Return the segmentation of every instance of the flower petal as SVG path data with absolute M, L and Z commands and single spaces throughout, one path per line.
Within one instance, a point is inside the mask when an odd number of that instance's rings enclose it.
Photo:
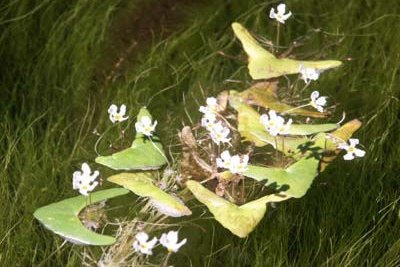
M 120 108 L 119 114 L 122 116 L 124 116 L 126 113 L 126 105 L 122 104 Z
M 355 139 L 352 138 L 350 139 L 349 140 L 350 146 L 353 146 L 354 147 L 359 144 L 359 139 L 353 138 Z
M 354 154 L 358 157 L 364 157 L 366 153 L 365 151 L 360 149 L 356 149 L 354 152 Z
M 283 15 L 285 13 L 286 9 L 286 4 L 282 3 L 278 5 L 277 8 L 277 13 Z
M 108 110 L 108 113 L 111 114 L 115 114 L 117 112 L 118 108 L 115 104 L 114 104 L 110 105 L 110 106 Z
M 345 154 L 343 158 L 346 160 L 350 160 L 354 159 L 354 157 L 353 153 L 349 152 L 350 153 Z

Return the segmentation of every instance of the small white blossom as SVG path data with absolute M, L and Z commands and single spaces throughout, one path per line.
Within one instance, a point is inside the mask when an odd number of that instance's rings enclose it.
M 112 104 L 108 109 L 109 117 L 112 123 L 115 123 L 124 121 L 128 119 L 128 116 L 125 116 L 126 112 L 126 107 L 123 103 L 120 107 L 119 111 L 118 113 L 118 108 L 116 105 Z
M 279 22 L 283 24 L 285 23 L 285 22 L 292 14 L 290 11 L 286 14 L 285 15 L 286 9 L 286 5 L 284 4 L 279 4 L 277 7 L 277 11 L 276 13 L 274 8 L 271 8 L 269 16 L 271 19 L 275 19 Z
M 228 150 L 225 150 L 225 151 L 221 153 L 220 158 L 217 158 L 216 161 L 218 167 L 221 168 L 230 169 L 232 165 L 231 156 Z
M 82 171 L 75 171 L 73 174 L 73 189 L 75 190 L 79 190 L 80 194 L 87 196 L 89 192 L 93 191 L 96 186 L 99 184 L 96 180 L 95 182 L 96 179 L 99 175 L 99 171 L 94 171 L 92 175 L 91 170 L 87 163 L 83 163 L 81 167 Z
M 292 119 L 289 119 L 286 124 L 284 118 L 280 116 L 278 116 L 274 110 L 269 110 L 269 115 L 265 114 L 261 115 L 260 120 L 260 121 L 265 127 L 269 133 L 273 136 L 282 135 L 287 134 L 290 127 L 292 123 Z
M 206 128 L 209 131 L 211 131 L 213 127 L 214 127 L 217 122 L 216 116 L 215 113 L 205 113 L 202 119 L 201 120 L 201 126 Z
M 311 100 L 310 104 L 320 112 L 324 112 L 324 107 L 327 103 L 327 97 L 325 96 L 319 96 L 319 92 L 317 91 L 313 91 L 310 96 Z
M 215 143 L 219 145 L 220 142 L 225 143 L 229 143 L 231 139 L 232 138 L 228 138 L 229 133 L 230 135 L 230 131 L 228 127 L 223 126 L 221 122 L 218 122 L 214 124 L 210 131 L 210 135 L 212 139 Z
M 187 239 L 186 238 L 182 240 L 182 241 L 178 243 L 178 231 L 170 231 L 166 234 L 167 233 L 162 234 L 161 238 L 160 239 L 160 244 L 167 248 L 169 252 L 177 252 L 180 248 L 182 246 L 187 242 Z
M 300 78 L 307 84 L 310 83 L 311 80 L 318 80 L 319 76 L 320 76 L 320 72 L 317 70 L 313 68 L 306 68 L 302 65 L 300 65 L 300 69 L 299 70 L 300 74 Z
M 152 134 L 155 130 L 156 124 L 157 126 L 157 121 L 154 121 L 153 125 L 151 119 L 151 118 L 147 116 L 142 116 L 144 117 L 141 117 L 140 121 L 136 122 L 135 124 L 135 128 L 138 133 L 141 133 L 147 136 L 151 136 L 154 134 Z
M 231 156 L 228 150 L 222 152 L 220 158 L 217 158 L 216 161 L 218 167 L 221 168 L 229 169 L 230 172 L 234 174 L 238 173 L 242 173 L 246 171 L 247 169 L 248 162 L 249 158 L 248 155 L 244 155 L 241 157 L 238 155 Z
M 217 99 L 213 97 L 210 97 L 206 99 L 207 106 L 200 106 L 199 111 L 205 114 L 210 113 L 216 113 L 218 110 L 218 106 Z
M 152 255 L 152 250 L 156 243 L 157 243 L 158 240 L 155 236 L 152 240 L 148 241 L 149 237 L 147 233 L 143 232 L 138 232 L 135 237 L 136 239 L 133 244 L 133 247 L 135 251 L 140 253 L 148 255 Z
M 356 145 L 360 144 L 358 139 L 349 139 L 349 144 L 347 143 L 342 143 L 338 145 L 339 150 L 340 149 L 343 149 L 347 151 L 343 158 L 346 160 L 351 160 L 355 158 L 356 157 L 365 157 L 363 156 L 367 153 L 366 152 L 360 149 L 356 148 Z

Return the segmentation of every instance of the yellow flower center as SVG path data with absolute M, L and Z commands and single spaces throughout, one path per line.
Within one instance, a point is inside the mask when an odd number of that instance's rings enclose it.
M 119 114 L 115 114 L 114 118 L 117 122 L 118 121 L 122 120 L 122 116 Z

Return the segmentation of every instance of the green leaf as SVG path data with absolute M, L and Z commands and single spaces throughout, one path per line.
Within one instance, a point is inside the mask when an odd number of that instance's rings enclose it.
M 155 136 L 150 138 L 145 136 L 141 133 L 137 133 L 135 139 L 132 144 L 131 147 L 121 151 L 113 154 L 109 156 L 100 156 L 95 159 L 96 162 L 103 165 L 116 170 L 151 170 L 158 169 L 167 163 L 165 155 L 163 151 L 163 147 L 158 137 Z M 146 108 L 142 108 L 138 114 L 137 119 L 140 120 L 144 116 L 152 117 Z
M 280 59 L 277 58 L 272 54 L 263 48 L 240 23 L 233 23 L 232 26 L 234 33 L 241 42 L 245 51 L 249 57 L 249 62 L 248 66 L 250 75 L 253 79 L 268 79 L 285 75 L 299 73 L 300 66 L 302 65 L 306 68 L 313 68 L 321 71 L 339 66 L 343 63 L 335 60 L 313 61 L 303 61 L 284 58 Z
M 308 124 L 292 124 L 289 129 L 288 132 L 289 135 L 311 135 L 317 133 L 330 131 L 334 130 L 338 128 L 338 126 L 339 125 L 330 123 L 331 124 L 314 124 L 316 125 Z
M 258 181 L 267 181 L 267 185 L 275 183 L 280 187 L 284 186 L 288 186 L 288 189 L 279 193 L 288 197 L 292 197 L 299 198 L 305 195 L 305 194 L 311 185 L 318 172 L 319 159 L 317 159 L 311 156 L 306 156 L 301 159 L 287 168 L 271 168 L 249 165 L 247 171 L 242 174 L 247 177 L 252 178 Z
M 244 91 L 237 94 L 247 103 L 265 108 L 274 110 L 280 113 L 284 113 L 298 115 L 320 118 L 326 117 L 328 113 L 323 113 L 315 111 L 311 111 L 303 108 L 296 108 L 281 102 L 278 98 L 276 93 L 278 81 L 272 82 L 259 82 Z
M 243 238 L 253 231 L 264 216 L 266 211 L 266 203 L 281 201 L 281 197 L 277 195 L 271 195 L 263 197 L 240 206 L 238 206 L 218 196 L 204 187 L 198 181 L 189 180 L 186 184 L 188 188 L 199 201 L 205 205 L 214 216 L 217 221 L 224 227 L 237 236 Z
M 121 151 L 113 154 L 109 156 L 100 156 L 95 159 L 95 162 L 106 166 L 115 170 L 151 170 L 158 169 L 163 166 L 166 162 L 166 160 L 161 143 L 155 138 L 151 139 L 146 137 L 140 136 L 134 140 L 131 147 Z
M 260 181 L 267 181 L 266 186 L 275 183 L 281 187 L 287 185 L 288 189 L 280 193 L 289 198 L 293 197 L 298 198 L 302 197 L 307 192 L 318 172 L 318 168 L 320 168 L 321 173 L 331 161 L 332 162 L 340 152 L 337 148 L 338 142 L 346 141 L 351 137 L 353 133 L 361 127 L 361 122 L 357 120 L 352 120 L 330 134 L 322 133 L 318 134 L 305 152 L 305 156 L 298 161 L 287 168 L 271 168 L 249 165 L 247 171 L 242 174 L 245 176 Z M 313 156 L 312 157 L 313 151 L 318 153 L 325 152 L 320 160 Z M 328 154 L 326 153 L 333 150 L 333 154 Z
M 36 210 L 33 215 L 37 219 L 48 229 L 73 243 L 84 245 L 106 246 L 115 243 L 116 239 L 113 237 L 96 233 L 84 227 L 78 217 L 79 213 L 88 204 L 88 197 L 82 196 L 78 196 L 42 207 Z M 120 188 L 114 188 L 95 192 L 90 194 L 91 202 L 94 203 L 101 201 L 126 194 L 130 191 Z
M 115 183 L 124 187 L 130 190 L 137 195 L 143 197 L 148 197 L 153 206 L 160 212 L 166 215 L 173 217 L 179 217 L 192 214 L 189 208 L 186 207 L 181 200 L 168 194 L 155 185 L 154 184 L 154 178 L 152 174 L 148 173 L 138 172 L 140 173 L 123 173 L 109 177 L 108 181 Z

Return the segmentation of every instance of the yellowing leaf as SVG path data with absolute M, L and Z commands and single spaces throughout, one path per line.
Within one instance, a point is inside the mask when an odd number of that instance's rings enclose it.
M 168 216 L 175 217 L 179 217 L 192 214 L 189 208 L 186 207 L 180 199 L 174 197 L 165 192 L 155 185 L 154 184 L 154 177 L 149 173 L 139 172 L 137 173 L 122 173 L 109 177 L 108 181 L 115 183 L 124 187 L 130 190 L 137 195 L 143 197 L 149 198 L 151 204 L 160 212 Z
M 285 153 L 292 153 L 298 150 L 299 145 L 309 141 L 307 137 L 280 136 L 276 138 L 268 133 L 268 132 L 264 126 L 260 121 L 260 114 L 247 104 L 243 100 L 236 91 L 230 91 L 230 95 L 229 104 L 236 110 L 238 114 L 237 118 L 238 122 L 238 130 L 243 138 L 247 141 L 254 142 L 255 146 L 261 147 L 270 144 L 276 147 L 276 139 L 278 143 L 278 150 L 282 151 Z M 311 135 L 320 132 L 333 130 L 337 128 L 337 124 L 322 124 L 318 125 L 298 124 L 292 124 L 287 135 Z
M 279 59 L 262 47 L 240 23 L 233 23 L 232 26 L 234 33 L 241 42 L 245 51 L 249 57 L 248 61 L 249 61 L 248 65 L 250 76 L 254 79 L 268 79 L 285 75 L 299 73 L 300 67 L 301 65 L 307 68 L 313 68 L 321 71 L 339 66 L 343 63 L 335 60 L 313 61 L 305 61 L 289 59 L 285 58 Z
M 278 98 L 276 93 L 278 81 L 272 82 L 258 82 L 248 89 L 238 94 L 243 99 L 247 102 L 267 109 L 271 109 L 276 111 L 279 113 L 283 113 L 299 115 L 319 118 L 326 117 L 328 113 L 323 113 L 312 111 L 303 108 L 293 109 L 296 107 L 285 104 L 281 102 Z
M 336 158 L 340 151 L 337 147 L 338 143 L 344 141 L 344 142 L 349 140 L 355 131 L 356 132 L 361 126 L 363 124 L 359 120 L 355 119 L 348 122 L 336 130 L 331 133 L 327 134 L 323 133 L 320 134 L 315 137 L 315 145 L 333 153 L 333 155 L 327 155 L 322 158 L 320 166 L 320 172 L 324 171 L 327 166 L 331 162 Z
M 198 182 L 189 179 L 186 184 L 188 188 L 199 201 L 205 205 L 214 216 L 217 221 L 224 227 L 237 236 L 243 238 L 253 231 L 264 216 L 266 211 L 266 203 L 281 201 L 282 197 L 275 195 L 271 195 L 263 197 L 240 206 L 238 206 L 218 196 L 204 187 Z

